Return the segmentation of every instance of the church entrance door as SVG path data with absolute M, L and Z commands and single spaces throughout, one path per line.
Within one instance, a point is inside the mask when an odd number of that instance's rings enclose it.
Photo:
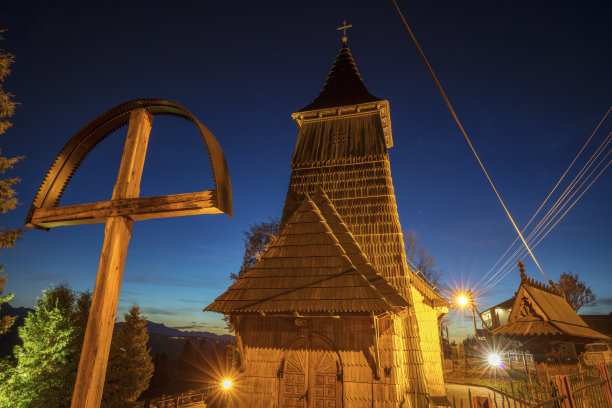
M 304 344 L 305 348 L 297 347 L 291 350 L 286 357 L 283 376 L 281 380 L 280 403 L 280 408 L 340 408 L 342 401 L 341 384 L 338 380 L 338 368 L 335 357 L 328 348 L 309 347 Z

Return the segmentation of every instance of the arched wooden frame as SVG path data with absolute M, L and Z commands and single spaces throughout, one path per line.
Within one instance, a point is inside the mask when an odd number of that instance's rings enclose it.
M 303 341 L 308 341 L 308 338 L 313 338 L 320 341 L 329 347 L 329 350 L 332 351 L 338 364 L 337 374 L 338 376 L 338 380 L 342 382 L 343 369 L 343 365 L 341 357 L 336 348 L 332 340 L 325 336 L 321 334 L 315 333 L 309 333 L 306 335 L 299 335 L 292 338 L 283 346 L 283 353 L 281 357 L 281 361 L 284 361 L 286 358 L 288 353 L 292 351 L 292 347 L 298 344 Z M 279 376 L 282 376 L 282 367 L 280 367 Z
M 49 169 L 33 201 L 25 222 L 26 226 L 44 229 L 64 225 L 73 225 L 105 222 L 111 216 L 125 215 L 135 220 L 187 215 L 221 213 L 232 216 L 232 194 L 229 173 L 224 154 L 216 138 L 202 123 L 185 108 L 174 102 L 162 99 L 144 99 L 126 102 L 111 109 L 94 119 L 78 131 L 64 146 Z M 206 146 L 213 177 L 214 189 L 195 193 L 179 194 L 168 196 L 114 200 L 89 204 L 83 204 L 75 211 L 76 206 L 57 207 L 61 197 L 72 176 L 92 149 L 114 131 L 128 124 L 131 113 L 139 109 L 144 109 L 152 115 L 171 115 L 191 121 L 197 128 Z
M 344 402 L 343 371 L 343 365 L 341 357 L 331 339 L 323 335 L 315 333 L 309 333 L 306 335 L 298 335 L 289 340 L 283 348 L 283 354 L 282 354 L 277 374 L 278 380 L 278 386 L 277 384 L 278 393 L 277 397 L 279 406 L 282 406 L 282 389 L 285 372 L 285 366 L 287 358 L 291 352 L 298 351 L 300 343 L 309 343 L 313 340 L 317 341 L 326 346 L 326 351 L 330 352 L 335 362 L 336 368 L 337 395 L 336 398 L 339 403 L 338 407 L 342 407 Z

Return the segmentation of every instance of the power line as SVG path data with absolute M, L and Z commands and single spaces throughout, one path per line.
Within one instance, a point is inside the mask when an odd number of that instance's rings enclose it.
M 467 134 L 455 112 L 433 70 L 420 46 L 408 24 L 396 1 L 397 0 L 392 0 L 407 30 L 419 53 L 426 65 L 435 83 L 452 115 L 464 136 L 468 144 L 490 184 L 519 237 L 529 252 L 534 262 L 546 280 L 547 282 L 548 279 L 516 224 L 510 213 L 497 190 L 486 170 Z
M 555 204 L 548 212 L 546 216 L 539 222 L 537 227 L 530 233 L 527 239 L 532 245 L 534 249 L 565 216 L 600 176 L 610 164 L 610 161 L 602 168 L 586 187 L 580 192 L 585 183 L 591 178 L 612 152 L 612 148 L 605 155 L 594 167 L 586 177 L 583 177 L 587 170 L 591 168 L 603 151 L 610 143 L 612 131 L 604 140 L 582 169 Z M 485 284 L 487 290 L 502 280 L 511 270 L 504 270 L 509 262 L 518 255 L 521 260 L 525 253 L 524 247 L 519 247 L 506 262 Z M 581 192 L 578 196 L 561 215 L 561 213 L 570 202 L 575 195 Z M 576 186 L 580 181 L 580 185 Z M 549 226 L 554 221 L 553 225 Z
M 523 234 L 544 206 L 570 170 L 582 153 L 600 127 L 612 110 L 611 106 L 604 116 L 599 122 L 596 127 L 582 147 L 550 192 L 525 226 L 521 231 Z M 494 269 L 502 260 L 511 249 L 515 245 L 519 238 L 517 237 L 492 267 L 488 270 L 486 274 L 481 277 L 475 286 L 478 286 Z M 494 276 L 490 278 L 485 284 L 489 282 Z
M 597 148 L 587 162 L 558 199 L 534 228 L 527 237 L 527 242 L 532 243 L 542 235 L 546 236 L 551 230 L 560 220 L 560 219 L 550 228 L 544 232 L 544 231 L 559 214 L 582 187 L 591 177 L 597 169 L 605 160 L 610 153 L 609 151 L 596 165 L 594 169 L 582 180 L 587 171 L 591 168 L 606 147 L 610 144 L 612 132 L 607 135 L 607 136 Z M 482 285 L 489 288 L 500 282 L 510 272 L 506 269 L 509 263 L 512 267 L 512 262 L 518 256 L 521 260 L 525 252 L 523 247 L 519 246 L 500 268 Z M 517 239 L 515 240 L 504 254 L 492 268 L 494 268 L 516 243 Z M 567 213 L 566 211 L 561 218 Z M 587 189 L 592 185 L 590 184 Z M 576 187 L 579 182 L 580 184 Z M 523 231 L 527 228 L 526 226 Z

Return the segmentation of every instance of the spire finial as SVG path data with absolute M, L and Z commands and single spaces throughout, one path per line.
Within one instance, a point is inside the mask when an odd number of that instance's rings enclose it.
M 518 266 L 520 271 L 521 280 L 524 281 L 525 281 L 527 277 L 526 276 L 524 266 L 524 264 L 519 260 L 518 262 Z
M 343 35 L 342 40 L 344 45 L 346 45 L 347 41 L 346 30 L 348 28 L 352 28 L 352 24 L 347 25 L 346 20 L 343 21 L 343 25 L 342 27 L 338 27 L 337 30 L 343 30 Z

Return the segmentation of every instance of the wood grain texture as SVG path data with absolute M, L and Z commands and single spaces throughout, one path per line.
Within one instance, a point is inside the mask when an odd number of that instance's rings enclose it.
M 131 220 L 124 217 L 113 217 L 107 223 L 105 229 L 105 237 L 88 320 L 71 408 L 99 408 L 104 385 L 106 370 L 116 313 L 123 271 L 133 224 Z
M 178 216 L 209 214 L 217 214 L 223 212 L 216 207 L 215 191 L 208 190 L 200 192 L 151 197 L 118 199 L 93 203 L 47 208 L 42 208 L 35 210 L 32 217 L 31 226 L 50 228 L 61 226 L 89 224 L 106 222 L 110 217 L 125 216 L 135 221 Z
M 124 266 L 134 221 L 126 217 L 118 216 L 108 218 L 105 229 L 105 235 L 93 297 L 82 349 L 73 396 L 71 403 L 71 408 L 98 408 L 101 401 L 107 366 Z M 137 197 L 140 189 L 140 183 L 152 121 L 152 116 L 142 108 L 131 113 L 130 123 L 115 187 L 112 198 L 116 200 Z

